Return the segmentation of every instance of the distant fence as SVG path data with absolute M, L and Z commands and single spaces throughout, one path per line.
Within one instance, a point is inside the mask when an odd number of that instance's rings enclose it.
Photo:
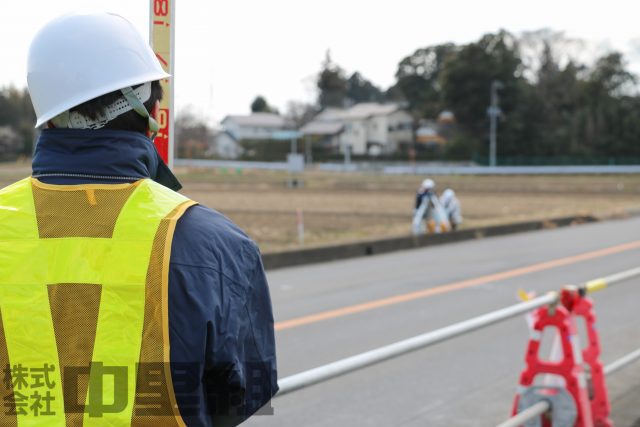
M 383 168 L 383 174 L 409 174 L 432 175 L 572 175 L 595 174 L 635 174 L 640 173 L 640 165 L 621 165 L 617 166 L 503 166 L 493 167 L 471 166 L 454 167 L 440 166 L 390 166 Z
M 492 167 L 463 164 L 425 163 L 408 164 L 368 162 L 348 163 L 320 163 L 307 165 L 307 169 L 331 172 L 353 172 L 380 173 L 390 175 L 573 175 L 596 174 L 635 174 L 640 173 L 640 165 L 543 166 L 504 166 Z M 266 162 L 188 159 L 176 159 L 174 165 L 180 167 L 243 169 L 253 169 L 283 171 L 289 171 L 289 166 L 287 162 Z
M 181 167 L 210 168 L 245 169 L 277 170 L 288 170 L 288 162 L 265 162 L 243 161 L 212 160 L 198 159 L 174 159 L 174 166 Z
M 501 156 L 497 158 L 497 166 L 557 166 L 561 165 L 565 166 L 588 165 L 594 166 L 603 165 L 636 165 L 640 164 L 640 157 L 628 156 L 614 157 L 606 156 L 588 156 L 571 155 L 567 156 Z M 489 157 L 475 155 L 472 160 L 475 164 L 489 166 Z

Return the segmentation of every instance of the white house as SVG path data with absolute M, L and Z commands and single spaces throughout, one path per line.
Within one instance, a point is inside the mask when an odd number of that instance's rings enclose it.
M 343 130 L 336 132 L 340 128 L 334 126 L 331 140 L 343 152 L 348 146 L 354 154 L 364 154 L 375 155 L 391 153 L 395 151 L 401 143 L 411 143 L 413 139 L 413 118 L 396 104 L 360 103 L 347 109 L 327 108 L 317 115 L 314 120 L 301 129 L 302 134 L 310 134 L 313 129 L 325 129 L 329 133 L 328 123 L 339 124 L 343 126 Z
M 204 154 L 211 156 L 215 156 L 224 159 L 238 159 L 244 152 L 244 150 L 237 140 L 228 132 L 224 130 L 215 133 L 212 143 Z
M 236 141 L 247 139 L 259 140 L 264 139 L 274 139 L 274 135 L 284 130 L 289 130 L 293 128 L 293 124 L 287 119 L 277 114 L 269 113 L 255 113 L 248 115 L 231 115 L 227 116 L 222 120 L 221 124 L 225 131 L 229 133 Z
M 285 131 L 293 129 L 293 125 L 288 119 L 277 114 L 269 113 L 253 113 L 249 115 L 228 115 L 221 122 L 221 128 L 214 137 L 212 146 L 207 150 L 207 154 L 229 159 L 235 159 L 241 156 L 244 150 L 240 144 L 241 140 L 269 140 L 278 139 L 278 135 Z

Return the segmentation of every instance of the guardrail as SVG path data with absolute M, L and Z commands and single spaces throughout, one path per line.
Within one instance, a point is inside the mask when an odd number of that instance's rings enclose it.
M 392 358 L 400 356 L 491 325 L 498 322 L 512 318 L 548 304 L 559 304 L 559 292 L 550 292 L 545 295 L 511 306 L 501 309 L 436 330 L 328 364 L 284 378 L 278 382 L 280 390 L 276 396 L 280 396 L 311 385 L 319 383 Z M 583 293 L 589 294 L 623 282 L 631 278 L 640 276 L 640 268 L 635 268 L 586 282 L 578 287 Z M 547 412 L 551 408 L 547 402 L 540 402 L 517 415 L 501 427 L 517 426 L 528 420 Z M 640 348 L 632 353 L 609 365 L 605 369 L 605 374 L 612 373 L 640 358 Z
M 282 395 L 307 386 L 321 382 L 364 367 L 420 349 L 424 348 L 455 337 L 519 315 L 548 304 L 558 303 L 558 292 L 551 292 L 546 295 L 521 303 L 495 311 L 430 332 L 347 358 L 284 378 L 278 382 L 280 390 L 277 395 Z M 587 282 L 582 286 L 588 294 L 600 290 L 636 276 L 640 276 L 640 268 L 636 268 Z
M 640 165 L 605 165 L 583 166 L 499 166 L 495 167 L 464 165 L 450 165 L 439 163 L 431 164 L 427 163 L 405 164 L 378 162 L 354 162 L 349 164 L 339 163 L 316 163 L 306 166 L 307 168 L 330 172 L 372 172 L 393 175 L 411 174 L 428 175 L 553 175 L 596 174 L 629 174 L 640 173 Z M 276 170 L 287 171 L 292 167 L 285 161 L 281 162 L 269 162 L 201 159 L 174 159 L 174 165 L 185 167 Z
M 409 174 L 432 175 L 573 175 L 596 174 L 634 174 L 640 172 L 640 166 L 636 165 L 623 166 L 618 166 L 505 166 L 491 167 L 473 166 L 469 167 L 423 166 L 391 166 L 383 168 L 383 174 Z
M 282 379 L 278 383 L 280 390 L 277 396 L 320 382 L 363 368 L 370 365 L 439 343 L 446 340 L 519 315 L 547 304 L 557 301 L 558 295 L 554 291 L 544 296 L 467 320 L 421 335 L 394 343 L 383 347 L 353 356 L 294 375 Z
M 243 161 L 211 160 L 205 159 L 174 159 L 174 166 L 181 167 L 212 168 L 243 169 L 279 170 L 281 171 L 285 171 L 289 170 L 289 166 L 287 162 L 265 162 Z
M 605 367 L 604 370 L 605 376 L 613 373 L 640 359 L 640 349 L 637 350 L 630 353 L 614 362 L 613 362 Z

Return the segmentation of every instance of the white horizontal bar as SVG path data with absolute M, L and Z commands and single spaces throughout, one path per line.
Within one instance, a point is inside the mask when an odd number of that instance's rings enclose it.
M 558 300 L 554 292 L 549 294 L 515 305 L 498 310 L 424 334 L 363 353 L 287 377 L 278 382 L 280 390 L 278 396 L 283 395 L 290 392 L 373 364 L 417 350 L 492 324 L 502 321 Z
M 536 417 L 540 416 L 552 408 L 548 401 L 544 400 L 537 403 L 531 406 L 500 424 L 496 427 L 519 427 L 527 421 Z
M 613 362 L 605 367 L 604 370 L 605 376 L 613 373 L 635 361 L 640 359 L 640 348 Z
M 279 388 L 278 396 L 309 386 L 376 363 L 408 353 L 493 324 L 557 301 L 558 297 L 557 293 L 551 292 L 546 295 L 515 305 L 495 311 L 430 332 L 334 362 L 306 371 L 283 378 L 278 382 Z M 610 286 L 640 275 L 640 268 L 635 268 L 623 272 L 610 275 L 596 280 L 603 280 Z
M 607 284 L 609 286 L 615 285 L 637 276 L 640 276 L 640 267 L 631 269 L 604 277 L 600 280 L 604 280 Z

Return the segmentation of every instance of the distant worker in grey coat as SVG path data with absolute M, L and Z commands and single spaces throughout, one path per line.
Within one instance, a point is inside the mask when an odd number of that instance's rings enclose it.
M 447 188 L 440 197 L 440 201 L 447 214 L 450 225 L 452 230 L 456 230 L 459 225 L 463 222 L 461 211 L 461 206 L 459 201 L 455 194 L 454 190 Z

